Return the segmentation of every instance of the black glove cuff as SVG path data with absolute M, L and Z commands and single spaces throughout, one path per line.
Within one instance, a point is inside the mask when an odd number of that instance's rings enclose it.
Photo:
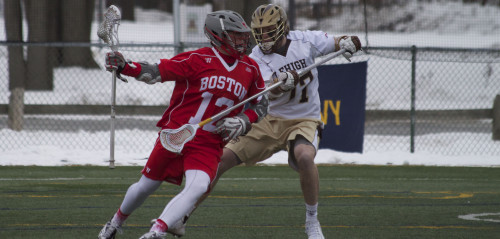
M 240 117 L 243 120 L 245 128 L 245 132 L 242 132 L 241 136 L 243 136 L 247 134 L 247 132 L 249 132 L 252 126 L 251 127 L 251 123 L 247 115 L 243 113 L 241 113 L 236 116 Z

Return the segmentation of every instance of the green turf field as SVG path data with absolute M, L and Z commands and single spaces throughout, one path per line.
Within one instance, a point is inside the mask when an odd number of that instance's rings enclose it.
M 321 189 L 319 215 L 325 238 L 500 238 L 500 168 L 392 166 L 320 166 Z M 140 167 L 121 167 L 111 170 L 106 167 L 76 166 L 70 167 L 19 167 L 1 166 L 0 171 L 0 238 L 95 238 L 102 226 L 116 211 L 128 187 L 140 177 Z M 305 207 L 302 198 L 297 174 L 286 166 L 257 166 L 253 167 L 237 167 L 225 174 L 210 198 L 197 210 L 188 223 L 186 238 L 306 238 L 304 233 Z M 168 202 L 181 188 L 164 182 L 161 188 L 144 203 L 129 219 L 120 238 L 137 238 L 149 230 L 149 221 L 159 215 Z M 470 217 L 478 220 L 461 220 L 458 215 L 484 214 Z

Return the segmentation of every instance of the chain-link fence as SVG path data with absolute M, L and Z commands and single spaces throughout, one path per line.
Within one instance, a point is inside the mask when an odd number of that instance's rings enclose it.
M 495 96 L 500 93 L 500 53 L 493 37 L 483 32 L 494 31 L 498 24 L 480 18 L 489 15 L 495 15 L 497 2 L 489 1 L 486 10 L 478 4 L 461 12 L 454 11 L 431 21 L 437 6 L 454 10 L 461 1 L 377 1 L 338 1 L 296 1 L 272 1 L 282 4 L 290 11 L 289 2 L 295 2 L 294 28 L 302 30 L 320 29 L 332 33 L 342 33 L 360 36 L 366 47 L 364 52 L 355 57 L 353 61 L 368 61 L 367 91 L 364 151 L 387 151 L 428 152 L 446 155 L 500 155 L 500 141 L 492 141 L 492 107 Z M 91 43 L 36 43 L 25 40 L 21 42 L 0 42 L 0 64 L 7 67 L 0 68 L 0 148 L 5 151 L 30 149 L 35 151 L 37 146 L 51 145 L 65 149 L 73 149 L 76 155 L 81 150 L 103 151 L 104 156 L 109 149 L 111 86 L 111 74 L 102 69 L 104 53 L 108 51 L 107 47 L 99 43 L 94 33 L 97 25 L 103 20 L 96 16 L 92 23 Z M 168 105 L 173 85 L 169 83 L 149 85 L 129 79 L 129 83 L 117 82 L 116 103 L 116 151 L 142 158 L 148 155 L 156 138 L 157 129 L 155 125 Z M 170 58 L 177 53 L 208 45 L 207 42 L 190 43 L 181 37 L 181 42 L 176 43 L 173 30 L 178 27 L 185 31 L 184 25 L 176 26 L 171 7 L 166 12 L 135 8 L 136 20 L 123 21 L 120 27 L 121 51 L 127 59 L 155 62 L 161 58 Z M 13 73 L 9 52 L 16 47 L 23 52 L 25 58 L 31 48 L 45 49 L 61 49 L 68 47 L 89 49 L 90 55 L 88 61 L 96 63 L 83 67 L 58 65 L 52 68 L 48 90 L 21 90 L 11 88 L 18 80 L 10 77 Z M 449 31 L 436 23 L 440 21 L 462 29 L 472 29 L 472 34 L 460 34 L 440 35 Z M 63 60 L 60 54 L 52 54 L 49 50 L 44 60 L 52 65 Z M 232 1 L 212 1 L 212 10 L 230 6 Z M 96 0 L 94 16 L 103 14 L 104 0 Z M 407 38 L 426 38 L 416 47 L 407 44 Z M 22 117 L 9 122 L 8 114 L 17 110 Z M 415 34 L 422 25 L 430 29 L 432 34 Z M 205 14 L 191 14 L 185 15 L 195 23 Z M 461 15 L 459 23 L 450 20 L 452 14 Z M 327 64 L 338 64 L 346 62 L 340 58 L 332 60 Z M 28 68 L 24 74 L 37 76 L 38 72 Z M 16 123 L 23 129 L 19 131 L 8 129 Z M 172 5 L 172 1 L 155 1 L 164 4 Z M 402 45 L 405 47 L 378 47 L 388 45 Z M 481 49 L 465 49 L 464 45 Z M 208 9 L 203 3 L 203 7 L 197 7 L 204 11 Z
M 355 58 L 356 61 L 368 61 L 365 138 L 364 151 L 423 151 L 447 155 L 498 155 L 500 151 L 499 143 L 491 140 L 492 126 L 491 120 L 493 101 L 500 88 L 500 50 L 481 50 L 425 48 L 367 48 L 363 54 Z M 67 149 L 102 150 L 109 148 L 111 74 L 101 69 L 87 69 L 75 67 L 54 68 L 54 89 L 50 91 L 24 91 L 24 129 L 19 132 L 6 129 L 8 124 L 9 96 L 13 95 L 8 90 L 8 80 L 2 80 L 0 96 L 2 135 L 2 149 L 14 149 L 30 145 L 44 145 L 50 142 Z M 168 105 L 173 85 L 169 83 L 150 85 L 130 79 L 129 83 L 117 82 L 116 148 L 126 144 L 121 141 L 135 141 L 134 148 L 124 148 L 119 151 L 128 153 L 148 152 L 156 136 L 156 122 Z M 174 55 L 174 46 L 126 45 L 121 52 L 127 57 L 153 62 L 161 58 L 168 58 Z M 89 45 L 97 61 L 102 60 L 105 49 Z M 0 49 L 1 64 L 7 65 L 7 47 L 5 43 Z M 3 79 L 8 79 L 8 69 L 3 68 L 0 74 Z M 333 59 L 329 64 L 344 63 L 342 59 Z M 462 141 L 467 142 L 467 147 L 463 147 Z M 484 144 L 485 138 L 492 144 Z M 440 144 L 444 147 L 434 147 Z
M 366 104 L 367 113 L 365 129 L 365 151 L 376 150 L 400 150 L 416 152 L 421 151 L 450 155 L 498 155 L 500 151 L 499 142 L 492 141 L 492 108 L 495 97 L 499 93 L 500 85 L 500 50 L 420 48 L 370 48 L 365 51 L 369 54 L 368 67 L 367 100 Z M 386 144 L 369 144 L 373 140 L 388 140 Z M 389 140 L 383 135 L 393 135 Z

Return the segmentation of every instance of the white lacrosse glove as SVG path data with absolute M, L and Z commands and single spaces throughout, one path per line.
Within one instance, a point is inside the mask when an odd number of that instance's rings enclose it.
M 295 88 L 295 87 L 299 80 L 299 76 L 296 71 L 292 70 L 292 71 L 285 72 L 281 72 L 278 76 L 278 77 L 274 79 L 274 83 L 276 83 L 280 81 L 283 81 L 283 85 L 282 83 L 279 87 L 283 92 L 287 92 Z
M 247 116 L 243 113 L 236 116 L 225 118 L 217 122 L 215 131 L 222 137 L 225 142 L 228 142 L 236 138 L 245 134 L 251 128 L 251 124 Z
M 358 37 L 356 36 L 343 36 L 339 41 L 339 45 L 340 49 L 344 49 L 346 51 L 343 55 L 349 62 L 350 60 L 350 59 L 354 53 L 360 50 L 361 50 L 361 43 Z

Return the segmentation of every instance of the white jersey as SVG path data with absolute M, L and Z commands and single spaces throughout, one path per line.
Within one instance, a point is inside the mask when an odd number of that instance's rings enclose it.
M 304 68 L 314 63 L 316 57 L 324 55 L 333 52 L 335 48 L 335 41 L 333 36 L 328 36 L 325 32 L 319 31 L 290 31 L 286 38 L 291 41 L 286 54 L 286 57 L 276 53 L 270 54 L 263 54 L 259 47 L 255 46 L 249 56 L 258 63 L 263 78 L 267 84 L 272 83 L 272 75 L 292 70 L 299 72 Z M 315 68 L 307 74 L 303 76 L 295 88 L 289 92 L 285 92 L 280 98 L 270 101 L 268 114 L 277 117 L 288 119 L 309 118 L 321 120 L 320 109 L 320 101 L 318 89 L 319 85 L 317 69 Z

